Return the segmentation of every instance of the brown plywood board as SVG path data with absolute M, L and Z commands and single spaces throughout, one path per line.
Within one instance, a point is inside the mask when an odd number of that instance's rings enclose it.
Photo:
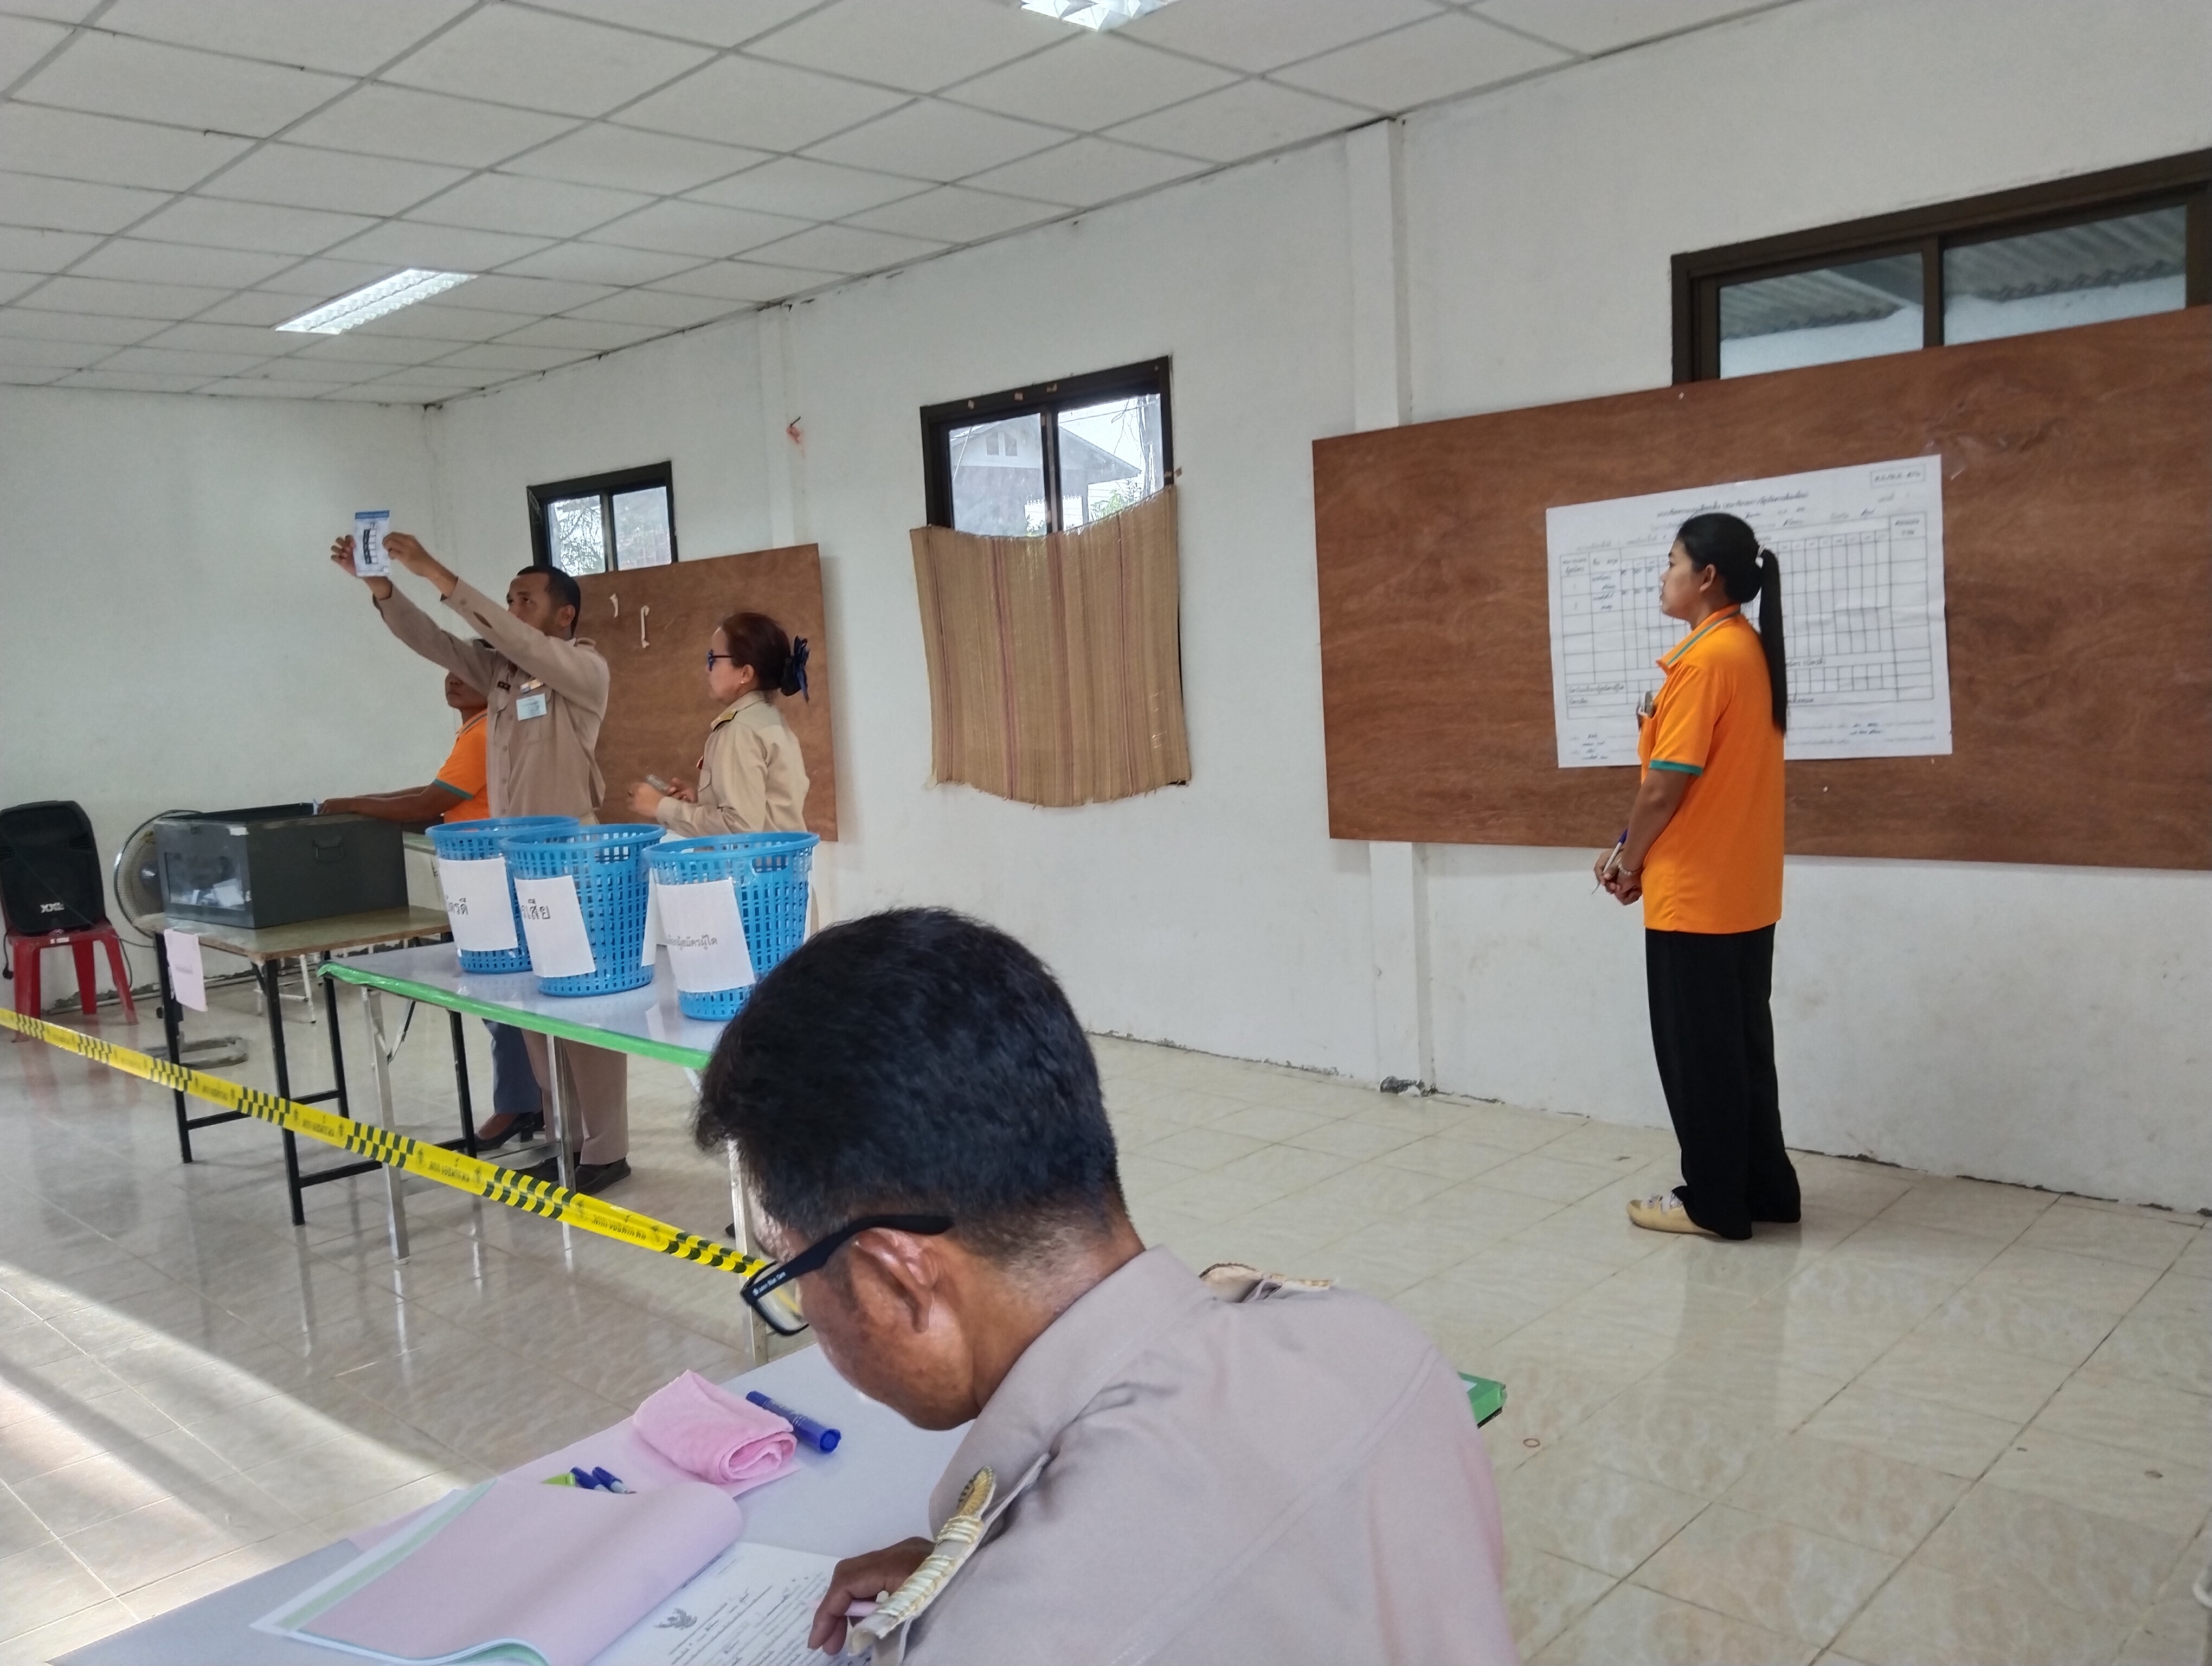
M 636 821 L 629 802 L 631 787 L 648 773 L 694 778 L 710 723 L 722 707 L 706 687 L 704 658 L 714 629 L 732 611 L 752 611 L 772 616 L 791 636 L 809 639 L 811 698 L 781 697 L 778 707 L 799 742 L 809 778 L 806 827 L 827 842 L 837 837 L 837 801 L 830 672 L 832 652 L 826 633 L 817 545 L 805 544 L 589 576 L 579 581 L 584 599 L 579 635 L 591 637 L 610 664 L 611 700 L 596 752 L 606 784 L 599 814 L 603 822 Z
M 1551 688 L 1545 520 L 1549 507 L 1937 453 L 1944 458 L 1944 561 L 1954 751 L 1948 757 L 1790 763 L 1786 848 L 1794 854 L 2174 868 L 2212 868 L 2212 307 L 2110 324 L 1362 434 L 1315 443 L 1316 509 L 1331 834 L 1346 839 L 1597 848 L 1613 840 L 1632 794 L 1632 769 L 1558 768 Z

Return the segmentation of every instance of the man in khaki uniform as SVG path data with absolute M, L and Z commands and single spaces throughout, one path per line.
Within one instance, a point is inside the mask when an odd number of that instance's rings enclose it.
M 935 1535 L 840 1563 L 817 1611 L 811 1642 L 918 1666 L 999 1661 L 1178 1665 L 1203 1661 L 1484 1666 L 1517 1659 L 1501 1593 L 1502 1538 L 1488 1457 L 1456 1375 L 1409 1319 L 1364 1295 L 1239 1272 L 1202 1280 L 1164 1249 L 1146 1250 L 1128 1222 L 1089 1042 L 1048 970 L 1016 942 L 976 922 L 934 910 L 903 910 L 829 928 L 766 976 L 723 1036 L 704 1082 L 696 1130 L 704 1146 L 734 1138 L 762 1207 L 761 1238 L 783 1262 L 747 1282 L 744 1298 L 774 1326 L 810 1322 L 827 1359 L 853 1384 L 926 1428 L 971 1426 L 928 1505 Z
M 574 637 L 580 603 L 574 579 L 551 569 L 526 568 L 509 583 L 504 608 L 461 580 L 409 534 L 391 533 L 384 544 L 395 563 L 432 583 L 443 599 L 488 646 L 458 637 L 439 627 L 386 577 L 365 579 L 380 615 L 398 639 L 487 696 L 487 788 L 491 816 L 560 815 L 592 819 L 605 783 L 594 752 L 611 685 L 607 664 L 589 640 Z M 561 1048 L 562 1094 L 573 1140 L 581 1136 L 576 1173 L 578 1189 L 593 1193 L 629 1176 L 625 1055 L 568 1043 Z M 546 1037 L 526 1032 L 532 1068 L 543 1087 L 551 1078 Z M 350 575 L 354 540 L 348 535 L 333 544 L 330 559 Z M 530 1170 L 535 1178 L 557 1181 L 557 1159 Z

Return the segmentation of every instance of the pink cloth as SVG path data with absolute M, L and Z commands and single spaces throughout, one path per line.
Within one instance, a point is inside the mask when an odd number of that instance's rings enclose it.
M 796 1441 L 790 1424 L 784 1419 L 717 1386 L 694 1371 L 688 1371 L 642 1402 L 632 1417 L 632 1426 L 645 1443 L 687 1473 L 718 1485 L 751 1487 L 778 1478 L 793 1466 Z

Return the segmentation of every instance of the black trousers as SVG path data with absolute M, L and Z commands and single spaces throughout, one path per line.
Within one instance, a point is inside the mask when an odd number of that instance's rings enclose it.
M 1647 996 L 1657 1067 L 1680 1149 L 1684 1183 L 1676 1193 L 1694 1223 L 1728 1239 L 1748 1238 L 1754 1221 L 1791 1223 L 1800 1219 L 1800 1186 L 1782 1141 L 1770 1000 L 1774 927 L 1723 934 L 1646 930 Z

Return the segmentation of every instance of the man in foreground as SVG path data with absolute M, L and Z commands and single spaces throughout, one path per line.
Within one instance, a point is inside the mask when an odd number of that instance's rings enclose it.
M 963 1561 L 957 1523 L 940 1558 L 920 1538 L 840 1564 L 816 1616 L 812 1642 L 832 1651 L 846 1644 L 848 1605 L 890 1595 L 878 1661 L 1188 1661 L 1510 1663 L 1516 1658 L 1500 1592 L 1502 1543 L 1488 1458 L 1455 1374 L 1417 1328 L 1389 1307 L 1350 1292 L 1261 1284 L 1243 1300 L 1224 1299 L 1164 1249 L 1146 1250 L 1129 1223 L 1091 1047 L 1062 992 L 1037 958 L 1004 933 L 942 911 L 904 909 L 827 929 L 765 977 L 723 1037 L 706 1079 L 695 1131 L 703 1146 L 734 1139 L 762 1208 L 761 1237 L 783 1265 L 748 1280 L 747 1300 L 781 1329 L 795 1323 L 794 1294 L 830 1363 L 854 1386 L 927 1429 L 973 1424 L 929 1501 L 933 1529 L 971 1509 L 982 1526 Z

